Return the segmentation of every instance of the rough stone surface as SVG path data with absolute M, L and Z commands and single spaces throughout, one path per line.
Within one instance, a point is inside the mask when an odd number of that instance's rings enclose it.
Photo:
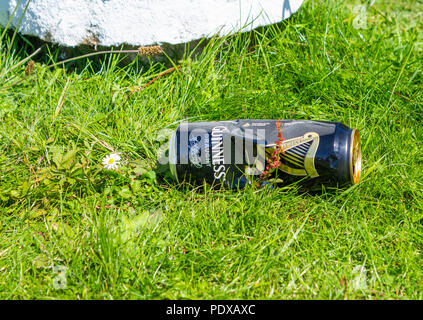
M 162 43 L 177 44 L 215 35 L 225 35 L 242 30 L 247 31 L 257 27 L 278 22 L 287 18 L 299 9 L 304 0 L 32 0 L 18 30 L 23 34 L 36 36 L 46 41 L 69 47 L 74 47 L 80 45 L 90 45 L 106 47 L 125 44 L 133 46 L 143 46 Z M 23 13 L 27 0 L 0 0 L 0 25 L 5 26 L 14 9 L 18 4 L 18 8 L 12 20 L 12 26 L 16 28 Z

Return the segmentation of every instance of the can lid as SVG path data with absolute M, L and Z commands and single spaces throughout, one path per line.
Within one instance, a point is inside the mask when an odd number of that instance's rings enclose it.
M 170 140 L 169 147 L 169 163 L 170 171 L 172 175 L 177 182 L 179 182 L 177 174 L 176 165 L 177 160 L 176 151 L 177 146 L 176 145 L 176 130 L 172 135 Z
M 349 155 L 350 172 L 350 176 L 352 184 L 356 184 L 360 181 L 361 173 L 361 148 L 360 137 L 359 133 L 357 129 L 353 129 L 351 136 Z

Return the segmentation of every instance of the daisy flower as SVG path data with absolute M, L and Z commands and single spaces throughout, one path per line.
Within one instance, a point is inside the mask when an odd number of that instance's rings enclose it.
M 115 170 L 119 166 L 121 158 L 118 153 L 113 153 L 109 155 L 108 155 L 102 159 L 102 163 L 103 163 L 105 169 L 110 170 Z

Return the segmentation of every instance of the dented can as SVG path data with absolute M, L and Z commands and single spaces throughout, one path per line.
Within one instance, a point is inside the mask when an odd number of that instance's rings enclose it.
M 169 148 L 169 163 L 171 172 L 176 181 L 205 182 L 215 185 L 223 185 L 234 188 L 241 187 L 253 182 L 263 182 L 273 179 L 280 182 L 288 182 L 300 180 L 312 180 L 317 183 L 330 186 L 341 186 L 359 183 L 361 171 L 361 150 L 359 133 L 357 129 L 352 129 L 338 122 L 295 120 L 235 120 L 229 121 L 181 123 L 172 136 Z

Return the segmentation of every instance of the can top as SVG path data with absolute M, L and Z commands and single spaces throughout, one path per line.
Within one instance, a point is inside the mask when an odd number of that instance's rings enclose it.
M 350 176 L 352 184 L 356 184 L 360 181 L 361 173 L 361 148 L 360 137 L 359 133 L 357 129 L 353 129 L 352 134 L 351 132 L 350 150 L 349 154 L 350 160 L 349 158 L 350 166 Z

